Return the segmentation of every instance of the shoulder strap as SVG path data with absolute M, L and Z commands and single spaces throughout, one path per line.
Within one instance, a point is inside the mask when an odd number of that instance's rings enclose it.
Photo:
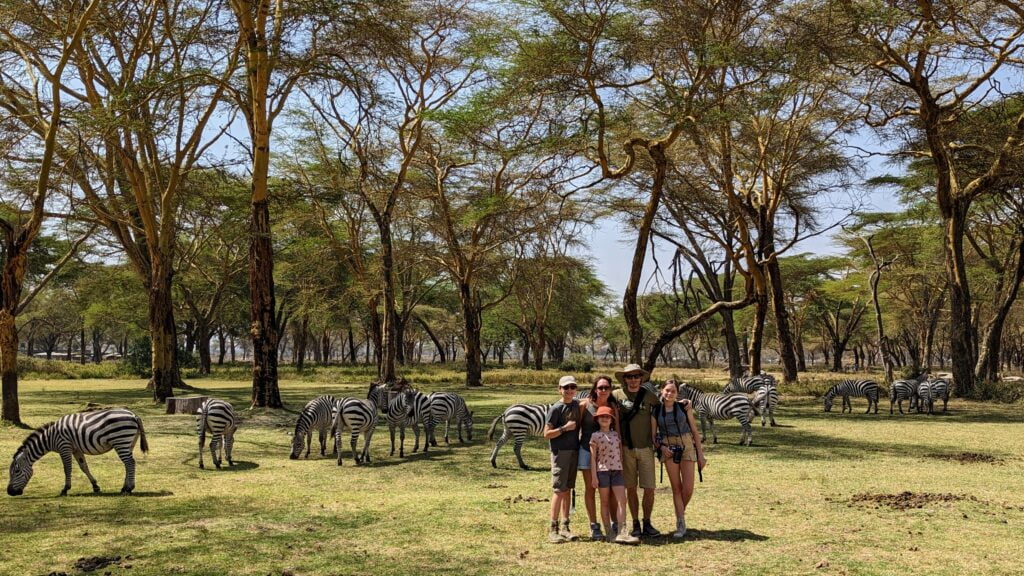
M 639 391 L 628 414 L 621 419 L 625 422 L 630 422 L 632 419 L 641 408 L 643 399 L 646 392 L 646 387 L 641 386 Z

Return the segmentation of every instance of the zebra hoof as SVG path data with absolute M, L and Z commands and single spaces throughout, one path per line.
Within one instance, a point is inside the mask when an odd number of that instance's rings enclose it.
M 60 492 L 59 497 L 64 497 L 67 495 L 68 491 L 68 489 L 65 489 Z
M 493 460 L 491 461 L 492 467 L 493 468 L 497 468 L 496 462 Z
M 215 466 L 217 470 L 221 469 L 221 464 L 219 463 L 215 463 Z
M 123 487 L 120 493 L 122 495 L 128 496 L 126 495 L 131 495 L 133 491 L 133 488 Z
M 231 468 L 232 467 L 236 464 L 231 460 L 228 460 L 228 464 Z
M 97 484 L 93 484 L 92 487 L 93 493 L 100 493 L 101 491 L 100 486 Z
M 203 463 L 200 463 L 199 466 L 200 469 L 205 469 L 205 467 Z

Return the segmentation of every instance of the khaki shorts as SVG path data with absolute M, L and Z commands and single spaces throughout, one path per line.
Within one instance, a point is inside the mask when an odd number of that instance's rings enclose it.
M 677 436 L 670 436 L 663 439 L 663 444 L 668 445 L 682 446 L 684 451 L 683 452 L 682 460 L 696 462 L 697 460 L 695 447 L 692 435 L 688 433 L 681 437 Z
M 644 489 L 655 489 L 655 456 L 651 447 L 633 449 L 623 448 L 623 473 L 626 488 L 634 488 L 638 486 Z
M 574 489 L 577 473 L 578 451 L 574 450 L 561 450 L 551 454 L 552 486 L 555 492 L 562 492 Z

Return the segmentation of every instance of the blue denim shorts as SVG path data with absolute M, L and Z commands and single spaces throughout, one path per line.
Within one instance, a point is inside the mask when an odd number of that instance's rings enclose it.
M 621 470 L 614 470 L 610 471 L 598 471 L 598 488 L 605 488 L 617 486 L 624 486 L 625 482 L 623 474 Z
M 579 451 L 577 467 L 580 470 L 589 470 L 591 467 L 591 454 L 590 450 L 581 447 L 580 451 Z

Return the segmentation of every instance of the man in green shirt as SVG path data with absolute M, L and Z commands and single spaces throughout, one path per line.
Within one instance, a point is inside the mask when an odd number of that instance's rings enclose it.
M 621 404 L 620 416 L 623 445 L 623 470 L 630 512 L 633 519 L 632 536 L 656 537 L 661 533 L 653 527 L 650 520 L 654 504 L 655 486 L 655 459 L 653 445 L 651 423 L 651 409 L 659 403 L 657 394 L 641 384 L 649 379 L 650 374 L 636 364 L 629 364 L 621 371 L 615 372 L 615 377 L 623 386 L 612 393 Z M 642 528 L 638 517 L 639 505 L 637 486 L 643 489 L 643 521 Z

